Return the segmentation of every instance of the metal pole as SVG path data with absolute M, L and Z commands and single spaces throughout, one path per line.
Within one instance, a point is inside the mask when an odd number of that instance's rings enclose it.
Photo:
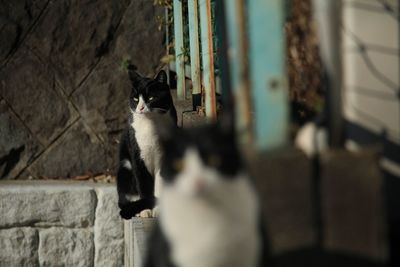
M 211 4 L 210 0 L 199 0 L 200 19 L 201 37 L 202 58 L 203 74 L 203 82 L 205 94 L 205 108 L 207 117 L 212 120 L 216 120 L 216 100 L 215 91 L 214 70 L 213 47 L 212 37 L 211 18 Z
M 285 64 L 285 41 L 283 28 L 284 16 L 284 6 L 285 2 L 281 0 L 252 0 L 247 2 L 248 20 L 249 59 L 252 106 L 254 113 L 253 124 L 255 143 L 259 150 L 266 150 L 275 148 L 286 144 L 288 135 L 288 105 L 287 78 Z
M 196 106 L 201 105 L 201 85 L 200 54 L 199 50 L 198 15 L 198 0 L 189 0 L 188 3 L 189 30 L 190 44 L 190 49 L 191 71 L 191 77 L 193 88 L 192 93 L 193 109 L 195 110 Z
M 231 87 L 233 93 L 234 101 L 237 105 L 236 120 L 236 126 L 242 143 L 250 143 L 252 138 L 251 115 L 251 100 L 249 88 L 249 76 L 247 54 L 247 41 L 245 27 L 245 17 L 244 0 L 225 0 L 226 16 L 226 22 L 228 33 L 228 58 L 230 71 Z
M 185 96 L 185 57 L 184 53 L 183 30 L 182 6 L 181 0 L 174 0 L 173 3 L 174 25 L 175 50 L 176 71 L 177 79 L 177 93 L 178 99 L 184 100 Z
M 342 80 L 341 51 L 341 12 L 341 1 L 333 0 L 313 0 L 314 11 L 314 15 L 316 19 L 319 30 L 320 44 L 320 51 L 322 60 L 325 67 L 327 79 L 326 89 L 326 106 L 329 135 L 329 142 L 331 146 L 341 146 L 343 139 L 342 98 L 341 94 Z

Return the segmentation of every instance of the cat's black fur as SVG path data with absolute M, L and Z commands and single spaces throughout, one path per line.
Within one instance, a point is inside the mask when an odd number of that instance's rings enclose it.
M 156 199 L 154 195 L 154 188 L 155 178 L 147 168 L 141 154 L 140 146 L 135 136 L 136 131 L 132 125 L 134 118 L 132 113 L 136 108 L 138 104 L 138 97 L 142 96 L 149 108 L 149 112 L 161 113 L 165 113 L 172 118 L 176 126 L 177 116 L 168 84 L 165 71 L 160 71 L 155 79 L 145 78 L 141 76 L 136 72 L 134 67 L 130 65 L 129 72 L 129 76 L 132 86 L 131 93 L 129 97 L 129 101 L 130 113 L 127 127 L 121 138 L 119 156 L 119 166 L 117 174 L 117 188 L 119 199 L 120 214 L 122 218 L 129 219 L 145 209 L 152 209 L 156 203 Z M 138 196 L 139 200 L 131 201 L 127 196 Z M 153 140 L 156 144 L 159 140 Z M 152 138 L 149 134 L 149 138 Z
M 165 182 L 168 182 L 175 177 L 177 171 L 173 167 L 173 163 L 176 158 L 181 158 L 188 147 L 194 147 L 198 150 L 203 161 L 207 164 L 208 158 L 211 155 L 217 155 L 221 160 L 216 169 L 227 178 L 232 177 L 243 169 L 240 153 L 239 153 L 235 144 L 235 138 L 233 131 L 226 129 L 219 124 L 211 124 L 201 127 L 185 129 L 178 128 L 166 130 L 162 139 L 162 143 L 165 153 L 163 158 L 161 172 Z M 165 138 L 165 135 L 171 135 L 171 138 Z

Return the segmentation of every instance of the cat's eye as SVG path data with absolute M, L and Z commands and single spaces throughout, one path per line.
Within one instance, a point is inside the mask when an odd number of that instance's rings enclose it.
M 210 166 L 214 166 L 217 167 L 221 165 L 222 161 L 221 157 L 220 157 L 217 155 L 211 155 L 207 157 L 207 162 Z
M 151 101 L 155 98 L 153 97 L 151 97 L 150 96 L 149 101 Z
M 175 170 L 176 171 L 182 171 L 183 167 L 184 167 L 184 163 L 182 159 L 175 159 L 173 162 L 173 167 Z
M 133 98 L 135 102 L 138 102 L 139 99 L 135 97 Z

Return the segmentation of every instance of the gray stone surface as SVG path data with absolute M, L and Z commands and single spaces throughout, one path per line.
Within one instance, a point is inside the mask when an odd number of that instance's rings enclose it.
M 107 166 L 113 170 L 116 168 L 118 144 L 121 133 L 126 126 L 128 114 L 128 99 L 131 90 L 131 86 L 125 71 L 109 57 L 101 61 L 91 75 L 71 97 L 78 108 L 84 120 L 97 134 L 105 144 L 108 162 Z M 110 79 L 109 72 L 113 72 L 113 79 Z
M 100 267 L 102 266 L 107 267 L 116 267 L 123 266 L 124 262 L 124 225 L 119 213 L 119 209 L 117 205 L 118 200 L 117 193 L 115 186 L 108 186 L 104 187 L 99 187 L 96 189 L 98 200 L 96 211 L 96 218 L 94 228 L 95 256 L 95 266 Z
M 3 65 L 6 59 L 11 57 L 16 51 L 32 28 L 35 22 L 39 17 L 49 1 L 47 0 L 38 0 L 34 1 L 28 0 L 15 0 L 13 1 L 2 1 L 0 5 L 0 38 L 1 42 L 0 49 L 0 65 Z
M 109 0 L 105 1 L 85 0 L 81 1 L 51 1 L 45 13 L 38 22 L 33 34 L 29 36 L 26 42 L 28 47 L 41 57 L 45 61 L 51 63 L 54 69 L 57 80 L 69 95 L 74 90 L 75 90 L 96 65 L 101 57 L 105 54 L 109 53 L 115 37 L 116 31 L 129 1 L 113 1 Z
M 316 234 L 313 219 L 311 199 L 311 178 L 310 163 L 303 153 L 292 149 L 288 149 L 263 155 L 250 155 L 248 161 L 253 177 L 255 177 L 256 187 L 259 192 L 266 223 L 271 242 L 273 253 L 281 253 L 287 251 L 311 246 L 316 243 Z
M 108 58 L 102 61 L 84 83 L 73 95 L 73 99 L 81 113 L 86 123 L 90 125 L 104 140 L 107 140 L 109 133 L 120 130 L 124 127 L 127 120 L 128 112 L 128 100 L 131 90 L 131 85 L 127 76 L 127 72 L 112 60 Z M 110 79 L 108 75 L 112 70 L 114 78 Z
M 107 157 L 104 146 L 100 139 L 83 123 L 82 119 L 80 119 L 60 138 L 48 149 L 47 149 L 45 153 L 28 168 L 28 170 L 32 176 L 37 177 L 43 176 L 52 177 L 66 177 L 90 173 L 95 174 L 104 171 L 107 164 Z
M 324 246 L 329 249 L 337 251 L 343 251 L 352 253 L 381 260 L 385 260 L 387 256 L 385 214 L 384 209 L 383 186 L 383 178 L 378 163 L 378 154 L 376 150 L 366 150 L 361 153 L 354 153 L 341 150 L 331 151 L 325 154 L 323 162 L 322 191 L 322 199 L 324 230 Z
M 74 185 L 63 184 L 53 185 L 42 183 L 24 186 L 6 185 L 2 184 L 0 187 L 0 227 L 24 226 L 28 225 L 45 226 L 54 225 L 72 227 L 85 227 L 93 225 L 94 221 L 94 213 L 96 205 L 96 196 L 94 191 L 89 187 Z
M 154 7 L 153 1 L 146 0 L 98 1 L 94 0 L 72 1 L 62 0 L 58 1 L 38 0 L 33 0 L 0 1 L 0 99 L 5 99 L 15 113 L 8 125 L 17 125 L 20 118 L 32 136 L 9 132 L 2 140 L 20 138 L 9 142 L 20 146 L 27 143 L 33 138 L 38 140 L 45 152 L 41 157 L 34 161 L 35 166 L 24 172 L 25 177 L 53 176 L 62 177 L 97 172 L 114 171 L 119 137 L 127 115 L 126 111 L 129 89 L 128 75 L 120 69 L 121 63 L 129 59 L 136 65 L 141 73 L 150 76 L 154 75 L 160 64 L 160 58 L 164 55 L 163 32 L 158 31 L 156 16 L 163 14 L 163 9 Z M 33 161 L 21 158 L 15 171 L 9 173 L 4 178 L 15 179 L 20 171 L 31 165 Z M 69 127 L 80 119 L 82 130 Z M 78 146 L 82 148 L 79 152 L 80 159 L 71 157 Z M 9 153 L 11 148 L 6 151 L 0 151 L 0 158 Z M 73 161 L 69 164 L 64 159 L 68 156 Z M 93 140 L 93 136 L 98 137 L 100 144 Z M 25 157 L 31 158 L 32 152 Z M 66 152 L 64 158 L 61 151 Z M 88 136 L 92 139 L 89 143 Z
M 40 59 L 24 48 L 19 50 L 19 52 L 7 65 L 0 73 L 0 93 L 31 131 L 43 145 L 47 145 L 65 129 L 77 115 L 74 110 L 70 110 L 65 99 L 54 89 L 55 83 L 54 75 L 48 64 L 41 63 Z
M 38 234 L 36 229 L 27 227 L 22 228 L 6 229 L 0 229 L 0 266 L 14 266 L 29 267 L 38 265 L 38 245 L 39 241 Z
M 53 228 L 39 230 L 39 250 L 38 250 L 40 266 L 45 266 L 54 267 L 59 266 L 82 267 L 93 266 L 94 245 L 93 240 L 93 234 L 90 229 L 74 229 L 51 227 Z
M 165 48 L 163 44 L 164 33 L 158 30 L 158 25 L 155 21 L 158 15 L 164 16 L 164 9 L 155 7 L 153 4 L 154 1 L 142 0 L 131 0 L 120 26 L 116 34 L 115 49 L 111 56 L 119 63 L 125 59 L 129 59 L 138 67 L 138 71 L 144 75 L 154 75 L 156 70 L 160 65 L 160 59 L 165 53 Z
M 29 131 L 10 109 L 4 100 L 0 100 L 0 177 L 3 178 L 16 176 L 28 164 L 32 161 L 35 156 L 41 151 L 42 147 Z

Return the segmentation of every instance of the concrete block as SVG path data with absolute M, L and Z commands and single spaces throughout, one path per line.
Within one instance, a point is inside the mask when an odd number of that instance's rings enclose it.
M 132 220 L 124 220 L 124 267 L 133 267 L 134 261 L 133 249 L 134 245 L 133 230 L 132 224 Z
M 0 230 L 0 266 L 25 266 L 27 267 L 38 266 L 38 242 L 39 240 L 37 230 L 33 228 L 27 227 L 23 227 L 19 228 L 5 229 Z
M 324 227 L 324 245 L 327 249 L 350 253 L 371 258 L 378 260 L 384 260 L 387 256 L 385 214 L 384 210 L 383 187 L 383 178 L 378 166 L 378 154 L 373 150 L 362 151 L 362 153 L 354 153 L 342 150 L 328 152 L 323 156 L 322 167 L 323 173 L 321 186 L 322 194 L 322 212 Z
M 109 186 L 101 186 L 96 189 L 98 199 L 96 211 L 96 216 L 94 228 L 95 256 L 95 266 L 98 267 L 102 266 L 107 267 L 116 267 L 123 266 L 124 254 L 124 228 L 123 221 L 119 214 L 119 209 L 117 204 L 118 200 L 117 191 L 115 185 Z
M 82 267 L 93 266 L 94 254 L 93 232 L 89 229 L 75 229 L 52 227 L 51 228 L 39 230 L 39 250 L 38 250 L 40 266 L 47 266 L 51 267 L 60 266 Z
M 54 226 L 83 227 L 92 226 L 94 221 L 94 213 L 96 205 L 96 196 L 94 190 L 87 186 L 77 183 L 57 183 L 43 182 L 29 183 L 28 181 L 18 182 L 2 183 L 0 186 L 0 227 L 25 226 Z
M 125 222 L 125 267 L 135 267 L 142 266 L 143 261 L 145 256 L 147 252 L 147 240 L 150 235 L 153 228 L 156 220 L 153 218 L 133 218 L 130 220 Z
M 311 201 L 311 172 L 310 168 L 311 164 L 304 154 L 299 151 L 291 149 L 288 149 L 262 155 L 253 154 L 248 156 L 248 163 L 252 175 L 255 179 L 255 184 L 259 194 L 263 213 L 267 227 L 273 253 L 282 253 L 286 251 L 314 245 L 316 241 L 316 234 L 314 226 L 313 211 L 313 207 Z

